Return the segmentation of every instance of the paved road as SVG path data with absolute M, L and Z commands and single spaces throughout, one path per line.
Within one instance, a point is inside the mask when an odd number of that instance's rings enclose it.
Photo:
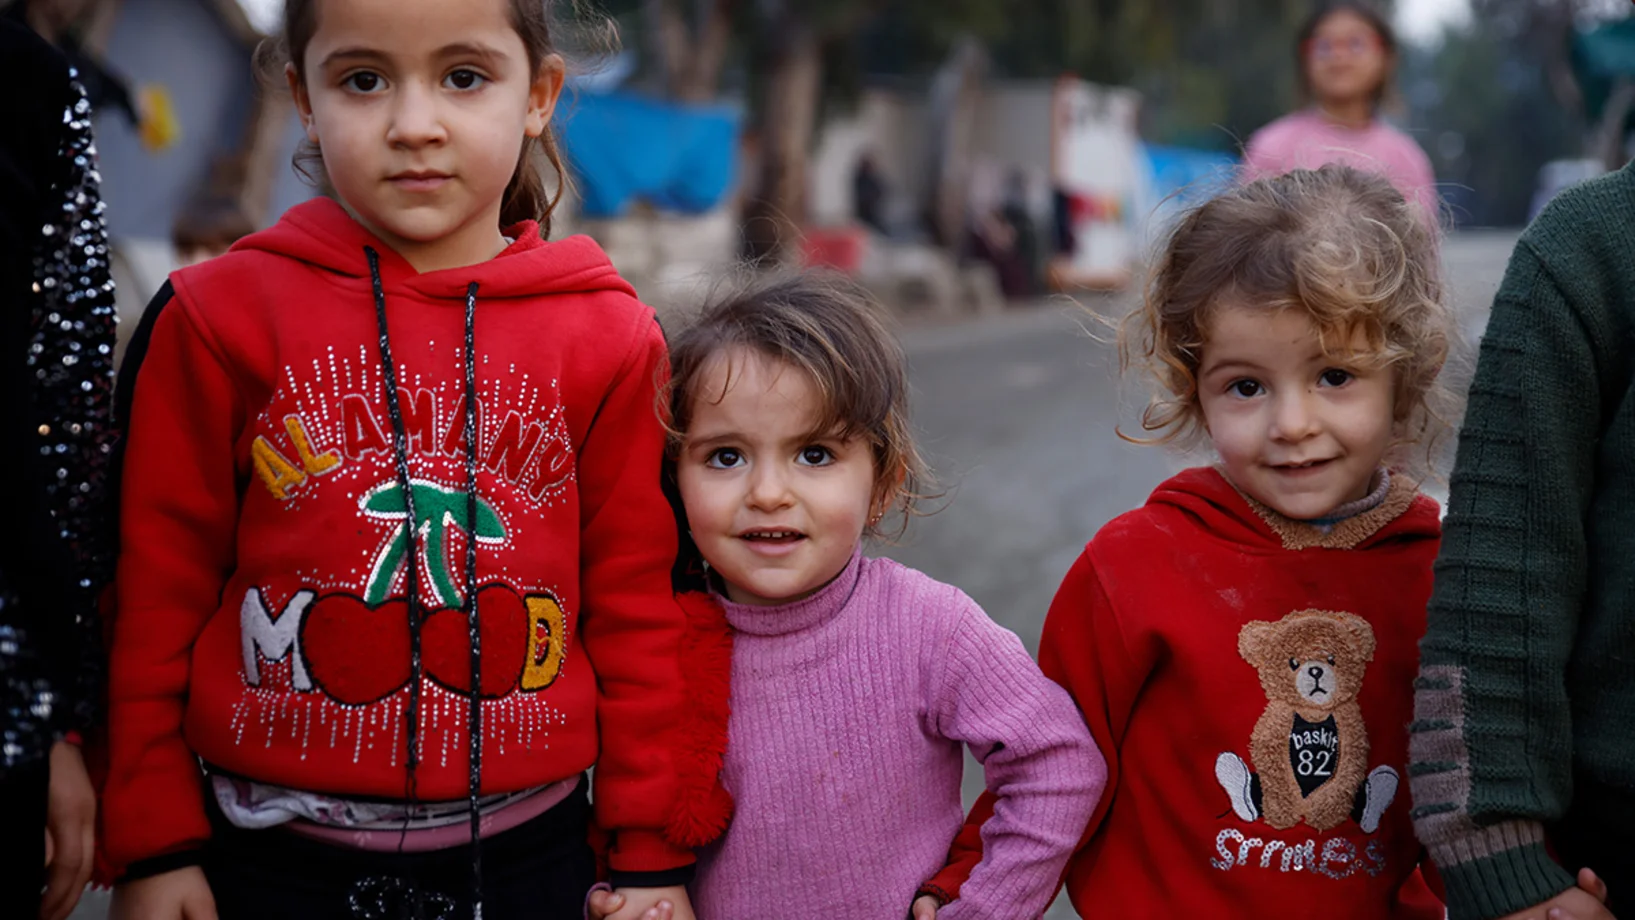
M 915 393 L 915 416 L 923 447 L 947 491 L 936 514 L 916 522 L 905 542 L 884 552 L 966 590 L 999 622 L 1016 632 L 1034 650 L 1047 606 L 1060 580 L 1090 536 L 1110 518 L 1143 502 L 1155 484 L 1188 462 L 1162 450 L 1123 443 L 1114 432 L 1119 422 L 1132 420 L 1145 395 L 1137 386 L 1119 384 L 1114 348 L 1096 337 L 1107 334 L 1085 310 L 1114 315 L 1129 308 L 1129 298 L 1112 297 L 1039 305 L 984 319 L 949 325 L 908 324 L 902 336 L 910 357 Z M 1515 235 L 1483 232 L 1450 238 L 1444 256 L 1465 342 L 1476 341 Z M 75 920 L 98 920 L 105 915 L 105 898 L 92 895 Z M 973 763 L 966 783 L 968 799 L 981 790 L 981 778 Z M 1048 915 L 1049 920 L 1074 916 L 1063 899 Z M 1469 371 L 1456 355 L 1454 373 L 1456 380 Z

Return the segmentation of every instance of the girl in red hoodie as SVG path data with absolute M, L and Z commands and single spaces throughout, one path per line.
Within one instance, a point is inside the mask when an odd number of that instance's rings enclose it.
M 1390 182 L 1340 165 L 1256 181 L 1199 207 L 1179 223 L 1157 265 L 1143 305 L 1121 330 L 1121 355 L 1150 369 L 1160 386 L 1141 421 L 1156 441 L 1206 437 L 1219 462 L 1180 473 L 1156 489 L 1146 506 L 1111 521 L 1095 536 L 1066 577 L 1047 617 L 1040 645 L 1040 666 L 1073 694 L 1109 764 L 1108 791 L 1065 875 L 1073 905 L 1085 916 L 1186 917 L 1441 918 L 1441 908 L 1422 880 L 1404 784 L 1416 667 L 1439 532 L 1439 509 L 1397 465 L 1424 446 L 1432 417 L 1426 408 L 1450 340 L 1433 235 Z M 978 858 L 985 801 L 973 813 L 947 867 L 926 891 L 947 900 Z
M 293 0 L 285 5 L 288 85 L 334 198 L 305 203 L 219 258 L 174 274 L 143 322 L 124 476 L 119 608 L 112 658 L 111 769 L 105 801 L 107 855 L 122 869 L 115 911 L 144 920 L 278 917 L 578 917 L 594 874 L 585 773 L 594 762 L 596 823 L 612 832 L 607 862 L 635 912 L 664 898 L 682 907 L 700 826 L 719 826 L 725 815 L 690 812 L 682 792 L 697 744 L 680 753 L 682 702 L 702 695 L 695 659 L 683 659 L 685 617 L 671 589 L 677 532 L 659 477 L 664 435 L 653 406 L 666 351 L 655 319 L 592 241 L 544 242 L 554 204 L 534 166 L 541 154 L 561 170 L 549 124 L 564 76 L 538 0 Z

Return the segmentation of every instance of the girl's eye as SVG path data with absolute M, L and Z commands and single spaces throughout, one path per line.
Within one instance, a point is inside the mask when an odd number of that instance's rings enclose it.
M 1233 382 L 1228 388 L 1229 392 L 1242 398 L 1250 398 L 1260 395 L 1264 389 L 1260 382 L 1250 379 L 1241 379 Z
M 343 79 L 343 86 L 360 93 L 373 93 L 380 87 L 383 81 L 379 75 L 374 73 L 365 71 L 352 74 Z
M 486 82 L 486 78 L 474 71 L 467 69 L 461 69 L 452 72 L 445 78 L 445 82 L 452 88 L 458 90 L 469 90 L 474 89 Z
M 816 446 L 809 446 L 802 449 L 799 459 L 802 464 L 812 466 L 819 466 L 824 465 L 832 461 L 834 455 L 827 448 Z
M 1351 381 L 1354 376 L 1351 372 L 1336 368 L 1331 368 L 1322 372 L 1320 376 L 1320 382 L 1326 386 L 1335 387 L 1342 386 Z
M 740 466 L 743 461 L 742 455 L 737 450 L 730 448 L 721 448 L 712 452 L 705 461 L 707 466 L 718 469 L 730 469 Z

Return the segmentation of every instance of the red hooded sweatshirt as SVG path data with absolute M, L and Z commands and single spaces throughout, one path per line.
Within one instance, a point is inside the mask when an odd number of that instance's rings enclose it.
M 588 238 L 542 242 L 533 223 L 509 228 L 516 242 L 483 264 L 420 274 L 332 202 L 320 199 L 290 210 L 276 226 L 243 240 L 227 255 L 173 275 L 173 298 L 158 316 L 137 382 L 124 476 L 118 619 L 111 663 L 111 773 L 105 793 L 106 848 L 117 866 L 198 848 L 209 835 L 199 761 L 264 783 L 354 797 L 407 798 L 406 735 L 412 648 L 405 596 L 411 565 L 418 566 L 423 621 L 415 799 L 446 802 L 468 796 L 469 639 L 462 611 L 469 535 L 465 428 L 466 304 L 473 297 L 477 420 L 476 582 L 481 624 L 481 793 L 521 790 L 575 776 L 594 764 L 597 822 L 615 834 L 609 859 L 614 871 L 662 872 L 691 864 L 691 852 L 664 837 L 680 788 L 677 727 L 688 680 L 681 655 L 685 619 L 669 580 L 678 547 L 674 514 L 659 485 L 664 432 L 655 414 L 655 389 L 666 362 L 656 318 Z M 377 322 L 375 283 L 387 317 L 412 500 L 403 495 Z M 412 505 L 419 539 L 411 543 L 404 519 Z M 365 250 L 378 252 L 378 283 Z
M 1110 765 L 1107 791 L 1065 876 L 1070 898 L 1082 916 L 1438 920 L 1444 914 L 1417 869 L 1422 854 L 1409 818 L 1407 730 L 1440 526 L 1438 506 L 1401 476 L 1393 477 L 1383 503 L 1324 532 L 1249 501 L 1212 468 L 1183 471 L 1156 489 L 1146 506 L 1111 521 L 1096 535 L 1066 577 L 1049 611 L 1040 643 L 1040 666 L 1073 695 Z M 981 855 L 980 825 L 993 808 L 985 795 L 955 843 L 949 865 L 925 890 L 952 897 Z

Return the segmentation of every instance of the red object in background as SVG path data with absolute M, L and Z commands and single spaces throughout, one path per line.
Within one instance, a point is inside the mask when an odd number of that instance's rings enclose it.
M 812 228 L 806 230 L 802 245 L 802 259 L 805 267 L 828 268 L 855 275 L 860 269 L 868 239 L 868 231 L 859 225 L 842 227 Z

